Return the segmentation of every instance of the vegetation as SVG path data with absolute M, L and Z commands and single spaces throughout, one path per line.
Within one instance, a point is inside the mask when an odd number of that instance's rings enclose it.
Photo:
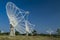
M 33 30 L 32 35 L 37 35 L 37 31 L 35 30 Z
M 16 36 L 11 37 L 13 36 L 9 36 L 9 32 L 5 33 L 0 33 L 0 40 L 60 40 L 60 35 L 54 34 L 48 35 L 50 34 L 37 34 L 36 30 L 35 30 L 31 33 L 34 35 L 29 34 L 27 37 L 26 34 L 18 34 L 20 33 L 16 31 Z M 58 33 L 60 32 L 58 31 L 57 31 Z
M 0 36 L 0 40 L 60 40 L 60 37 L 55 37 L 49 36 L 51 37 L 45 36 L 20 36 L 22 35 L 13 37 L 8 36 L 4 35 L 6 36 Z

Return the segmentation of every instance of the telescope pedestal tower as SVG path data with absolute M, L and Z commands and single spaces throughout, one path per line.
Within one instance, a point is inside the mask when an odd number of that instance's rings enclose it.
M 13 26 L 12 25 L 11 23 L 10 26 L 10 36 L 15 36 L 15 30 Z

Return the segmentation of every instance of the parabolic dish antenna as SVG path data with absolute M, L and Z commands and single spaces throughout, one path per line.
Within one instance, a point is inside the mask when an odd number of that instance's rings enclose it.
M 25 32 L 31 33 L 33 31 L 34 25 L 29 22 L 28 20 L 28 16 L 29 12 L 27 11 L 22 10 L 24 9 L 19 9 L 14 3 L 10 2 L 8 2 L 6 6 L 6 9 L 7 15 L 9 19 L 10 23 L 14 28 L 14 30 L 17 29 L 15 30 L 22 34 L 27 33 Z

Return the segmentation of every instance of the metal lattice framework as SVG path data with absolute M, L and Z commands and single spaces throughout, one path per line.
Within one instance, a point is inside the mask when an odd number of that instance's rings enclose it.
M 29 12 L 28 11 L 24 11 L 24 10 L 18 8 L 14 3 L 10 2 L 8 2 L 6 6 L 7 15 L 9 19 L 10 23 L 11 25 L 12 23 L 12 25 L 18 32 L 23 34 L 27 32 L 26 31 L 29 33 L 31 33 L 33 31 L 34 25 L 29 22 L 28 20 L 28 16 Z

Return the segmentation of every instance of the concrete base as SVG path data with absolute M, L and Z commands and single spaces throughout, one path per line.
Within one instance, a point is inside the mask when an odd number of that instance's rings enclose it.
M 13 26 L 11 24 L 10 27 L 11 25 L 10 30 L 10 36 L 15 36 L 15 30 Z

